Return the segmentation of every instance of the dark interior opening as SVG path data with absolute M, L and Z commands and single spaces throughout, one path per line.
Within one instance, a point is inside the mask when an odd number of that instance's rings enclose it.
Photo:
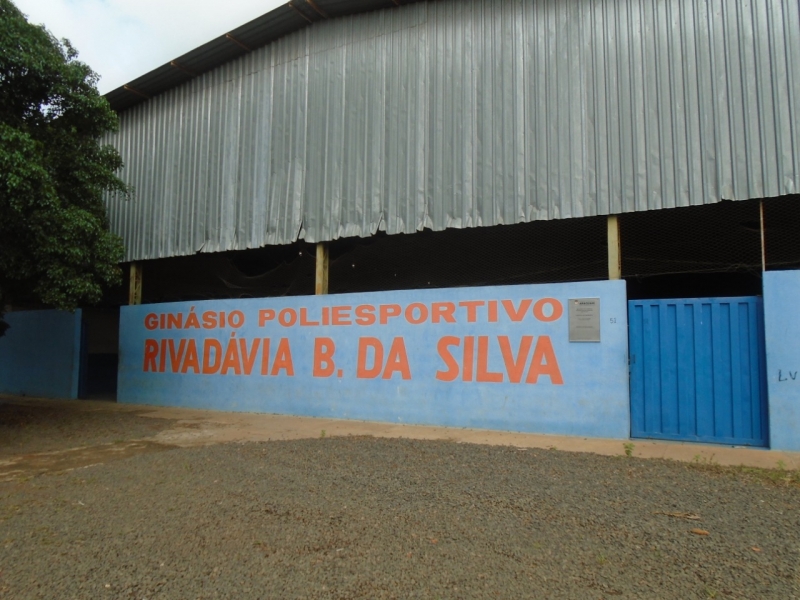
M 83 310 L 79 394 L 80 399 L 91 399 L 115 401 L 117 392 L 118 351 L 119 345 L 119 308 L 88 308 Z
M 762 294 L 760 207 L 759 201 L 741 201 L 625 214 L 620 216 L 620 229 L 623 277 L 626 281 L 629 299 L 690 298 L 752 296 Z
M 758 296 L 762 294 L 762 281 L 760 273 L 690 273 L 626 278 L 628 298 L 632 300 L 649 299 L 691 298 L 752 296 Z
M 596 216 L 519 224 L 396 235 L 377 234 L 367 238 L 343 238 L 330 243 L 329 290 L 330 294 L 415 289 L 568 282 L 608 278 L 606 216 Z M 628 213 L 619 216 L 623 275 L 631 299 L 761 295 L 761 207 L 763 202 L 765 230 L 765 254 L 767 269 L 800 268 L 800 249 L 796 232 L 800 230 L 800 197 L 789 196 L 762 200 L 728 201 L 705 205 Z M 239 251 L 201 254 L 143 261 L 143 303 L 215 299 L 312 295 L 314 291 L 316 245 L 300 241 L 294 244 Z

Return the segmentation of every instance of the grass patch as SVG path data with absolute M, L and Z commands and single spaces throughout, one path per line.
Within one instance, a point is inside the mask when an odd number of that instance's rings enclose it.
M 689 468 L 719 475 L 725 475 L 747 480 L 758 481 L 772 485 L 796 487 L 800 489 L 800 471 L 785 469 L 784 462 L 778 461 L 776 468 L 760 468 L 744 466 L 723 466 L 711 461 L 698 461 L 691 463 L 686 463 Z
M 623 443 L 624 452 L 627 457 L 632 457 L 633 453 L 635 447 L 633 443 L 629 442 L 625 443 Z

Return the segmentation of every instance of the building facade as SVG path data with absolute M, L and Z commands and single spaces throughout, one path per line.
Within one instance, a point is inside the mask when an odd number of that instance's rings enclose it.
M 109 139 L 126 161 L 121 177 L 135 188 L 132 199 L 107 198 L 112 229 L 124 238 L 131 277 L 129 304 L 120 310 L 119 400 L 608 437 L 650 437 L 800 450 L 800 392 L 793 391 L 791 327 L 775 325 L 794 318 L 786 290 L 800 277 L 800 204 L 800 7 L 792 0 L 664 0 L 432 0 L 419 2 L 295 0 L 107 94 L 120 117 L 120 131 Z

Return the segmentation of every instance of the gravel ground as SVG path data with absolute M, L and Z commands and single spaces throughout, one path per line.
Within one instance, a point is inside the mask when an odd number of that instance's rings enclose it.
M 664 461 L 437 442 L 352 437 L 210 446 L 205 448 L 173 449 L 0 486 L 0 598 L 547 598 L 800 598 L 800 489 L 723 471 Z

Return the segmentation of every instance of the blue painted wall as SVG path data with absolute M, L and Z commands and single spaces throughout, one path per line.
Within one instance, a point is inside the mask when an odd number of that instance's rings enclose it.
M 468 427 L 614 438 L 629 437 L 626 294 L 624 281 L 390 292 L 313 297 L 254 299 L 122 307 L 118 398 L 120 402 Z M 568 300 L 593 297 L 601 298 L 601 343 L 569 343 L 568 338 Z M 381 309 L 387 323 L 380 324 Z M 218 326 L 223 311 L 224 327 Z
M 81 332 L 81 310 L 74 313 L 52 310 L 13 312 L 6 314 L 4 318 L 10 326 L 5 335 L 0 338 L 0 392 L 4 393 L 57 398 L 74 399 L 78 397 Z
M 770 430 L 770 448 L 791 451 L 800 451 L 800 314 L 798 314 L 798 301 L 800 297 L 800 271 L 775 271 L 764 273 L 764 300 Z

